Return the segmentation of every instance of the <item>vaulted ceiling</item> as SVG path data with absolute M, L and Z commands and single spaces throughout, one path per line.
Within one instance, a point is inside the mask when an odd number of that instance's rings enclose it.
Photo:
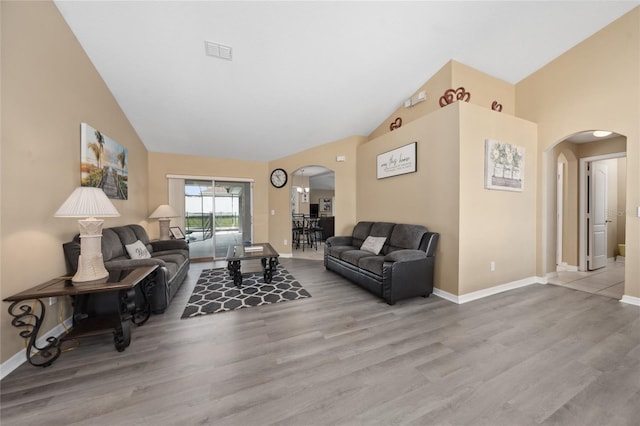
M 352 135 L 368 135 L 451 58 L 514 84 L 638 5 L 640 1 L 559 1 L 549 2 L 499 1 L 355 2 L 133 1 L 55 1 L 58 8 L 149 151 L 268 161 Z M 222 52 L 231 54 L 231 61 L 205 55 L 205 41 L 222 44 Z

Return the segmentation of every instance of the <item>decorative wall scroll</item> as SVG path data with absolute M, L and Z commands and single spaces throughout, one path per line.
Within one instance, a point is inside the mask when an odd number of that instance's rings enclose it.
M 485 142 L 485 188 L 490 189 L 512 191 L 523 191 L 524 185 L 525 148 L 493 140 L 487 139 Z
M 401 117 L 397 117 L 390 125 L 390 131 L 392 131 L 401 127 L 402 125 L 402 121 Z
M 440 97 L 439 101 L 439 105 L 442 107 L 446 106 L 456 101 L 460 101 L 469 102 L 470 98 L 470 92 L 467 92 L 464 87 L 460 87 L 456 89 L 449 89 L 445 91 L 443 96 Z
M 495 111 L 500 112 L 502 111 L 502 104 L 500 104 L 496 101 L 493 101 L 491 107 L 491 109 Z
M 377 155 L 377 179 L 380 179 L 408 173 L 416 172 L 416 151 L 417 141 L 393 150 Z

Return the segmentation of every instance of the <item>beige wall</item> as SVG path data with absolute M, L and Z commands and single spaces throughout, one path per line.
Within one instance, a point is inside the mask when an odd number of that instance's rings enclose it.
M 469 104 L 477 105 L 490 110 L 494 101 L 502 106 L 501 114 L 514 115 L 515 111 L 515 86 L 512 84 L 489 75 L 456 61 L 452 61 L 452 88 L 464 87 L 466 91 L 471 93 Z M 438 94 L 438 100 L 441 95 L 445 92 Z
M 146 149 L 52 2 L 1 2 L 2 102 L 1 109 L 2 137 L 1 190 L 2 204 L 0 293 L 3 298 L 66 273 L 61 244 L 71 239 L 78 231 L 76 220 L 54 218 L 53 214 L 80 182 L 80 123 L 85 122 L 100 130 L 129 150 L 129 200 L 112 202 L 122 216 L 105 220 L 105 227 L 140 221 L 147 213 L 147 156 Z M 4 303 L 1 312 L 1 362 L 24 349 L 24 341 L 18 335 L 18 330 L 10 325 L 11 318 L 6 311 L 8 304 Z M 47 312 L 42 334 L 57 324 L 57 305 Z
M 424 84 L 415 91 L 411 96 L 415 95 L 421 91 L 426 91 L 427 99 L 417 105 L 407 108 L 402 105 L 375 130 L 369 136 L 369 141 L 391 131 L 389 126 L 399 116 L 402 120 L 403 126 L 434 111 L 441 109 L 439 103 L 440 97 L 444 95 L 446 90 L 464 87 L 466 91 L 471 93 L 469 103 L 481 106 L 490 109 L 493 101 L 497 101 L 502 107 L 503 114 L 513 115 L 515 110 L 515 86 L 511 84 L 452 60 L 447 63 Z
M 335 194 L 335 190 L 317 190 L 311 189 L 310 194 L 312 204 L 313 203 L 317 203 L 319 208 L 319 214 L 325 214 L 331 217 L 332 213 L 332 210 L 327 211 L 323 210 L 324 206 L 323 199 L 332 199 Z
M 600 129 L 612 131 L 627 137 L 626 240 L 627 258 L 625 272 L 625 295 L 640 297 L 640 220 L 636 214 L 636 209 L 640 204 L 640 102 L 640 6 L 556 59 L 516 85 L 516 115 L 539 124 L 539 148 L 538 153 L 541 167 L 538 171 L 539 196 L 538 221 L 541 230 L 538 241 L 538 274 L 544 275 L 554 270 L 555 266 L 553 224 L 555 211 L 550 209 L 555 181 L 548 172 L 550 167 L 554 167 L 555 161 L 549 154 L 550 148 L 570 135 L 587 130 Z
M 276 250 L 283 254 L 291 254 L 291 211 L 290 202 L 292 181 L 291 173 L 305 166 L 312 165 L 322 166 L 335 172 L 335 197 L 334 210 L 336 235 L 349 235 L 356 222 L 356 171 L 357 158 L 356 151 L 358 146 L 367 139 L 361 136 L 354 136 L 303 151 L 283 158 L 269 162 L 268 168 L 269 172 L 275 168 L 281 167 L 289 173 L 289 180 L 286 186 L 282 188 L 275 188 L 268 184 L 269 214 L 269 240 Z M 345 156 L 346 162 L 336 162 L 336 156 Z M 288 244 L 283 244 L 286 239 Z
M 229 178 L 253 180 L 253 235 L 254 241 L 268 241 L 268 210 L 267 187 L 269 174 L 266 162 L 237 160 L 222 158 L 207 157 L 148 152 L 149 202 L 149 215 L 159 204 L 168 204 L 168 184 L 167 175 L 185 175 L 195 177 L 200 176 L 204 177 Z M 159 233 L 159 227 L 155 225 L 149 227 L 150 237 L 157 237 Z
M 536 206 L 537 132 L 535 124 L 509 115 L 471 104 L 460 103 L 460 187 L 459 194 L 460 204 L 459 217 L 460 253 L 459 294 L 466 294 L 511 282 L 535 277 Z M 484 189 L 485 160 L 485 139 L 491 139 L 524 147 L 524 187 L 522 192 L 518 192 Z M 495 261 L 495 271 L 490 271 L 490 264 Z
M 459 105 L 455 104 L 444 108 L 440 108 L 425 116 L 415 120 L 392 132 L 387 133 L 358 147 L 357 194 L 357 221 L 384 221 L 425 225 L 428 229 L 441 234 L 436 256 L 435 287 L 453 294 L 458 294 L 459 210 L 458 191 L 460 180 L 459 112 Z M 378 154 L 406 145 L 417 141 L 417 172 L 378 180 L 376 176 L 376 158 Z

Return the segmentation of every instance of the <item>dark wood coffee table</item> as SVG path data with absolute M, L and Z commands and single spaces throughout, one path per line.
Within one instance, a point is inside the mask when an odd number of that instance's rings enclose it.
M 228 263 L 228 268 L 236 286 L 240 287 L 242 283 L 241 261 L 252 259 L 261 259 L 263 271 L 264 282 L 269 284 L 272 280 L 273 274 L 278 264 L 278 252 L 268 243 L 257 243 L 248 246 L 242 245 L 229 246 L 226 259 Z
M 155 272 L 157 265 L 131 269 L 113 270 L 107 278 L 93 282 L 73 283 L 70 277 L 59 277 L 4 299 L 7 302 L 12 302 L 8 309 L 9 314 L 13 317 L 12 325 L 23 330 L 18 334 L 27 340 L 26 357 L 31 365 L 44 367 L 51 365 L 61 354 L 61 344 L 67 340 L 109 332 L 113 332 L 115 349 L 123 352 L 130 343 L 130 321 L 140 326 L 149 318 L 150 310 L 148 299 L 151 290 L 155 285 Z M 44 298 L 72 296 L 74 309 L 72 329 L 60 337 L 49 337 L 44 347 L 39 347 L 37 343 L 39 331 L 46 313 Z M 144 305 L 141 310 L 136 311 L 135 286 L 140 286 L 144 301 Z

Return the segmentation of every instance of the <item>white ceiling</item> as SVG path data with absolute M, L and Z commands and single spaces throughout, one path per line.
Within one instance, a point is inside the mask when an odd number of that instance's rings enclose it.
M 640 1 L 588 1 L 524 2 L 519 1 L 423 2 L 320 2 L 116 1 L 59 1 L 56 5 L 149 151 L 269 161 L 352 135 L 368 135 L 451 58 L 514 84 L 639 4 Z M 204 40 L 232 46 L 232 61 L 205 56 Z

